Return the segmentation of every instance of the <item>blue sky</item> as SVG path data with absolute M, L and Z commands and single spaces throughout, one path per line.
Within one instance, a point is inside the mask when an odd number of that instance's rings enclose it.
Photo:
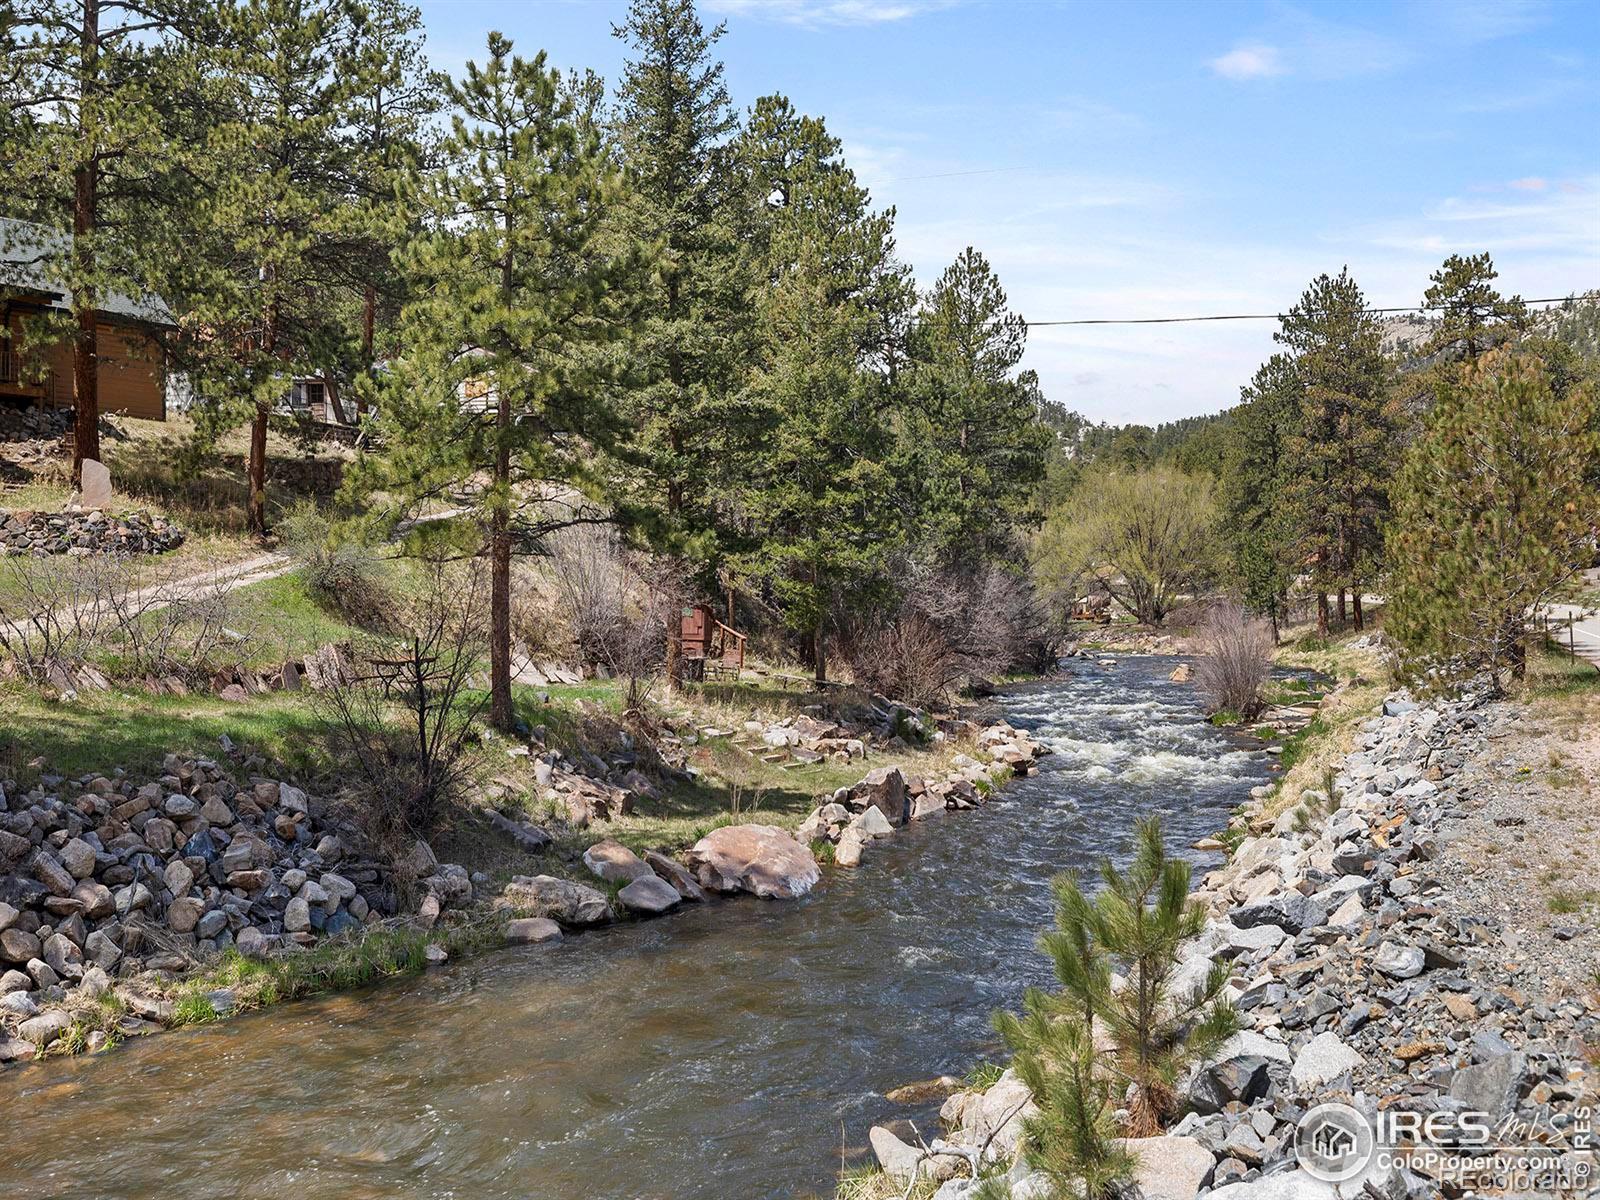
M 1315 273 L 1348 264 L 1374 305 L 1418 304 L 1429 273 L 1448 252 L 1492 251 L 1506 289 L 1532 298 L 1600 287 L 1600 4 L 1589 0 L 1405 0 L 1395 3 L 1040 3 L 964 0 L 702 0 L 703 19 L 728 23 L 720 48 L 736 105 L 776 91 L 826 120 L 879 204 L 896 206 L 900 249 L 925 286 L 968 243 L 990 257 L 1018 310 L 1033 320 L 1282 311 Z M 1272 347 L 1270 322 L 1032 331 L 1025 364 L 1039 371 L 1047 395 L 1100 420 L 1153 422 L 1226 408 Z M 609 32 L 626 7 L 608 0 L 422 0 L 432 62 L 456 71 L 497 27 L 529 54 L 544 48 L 557 66 L 591 66 L 614 83 L 625 49 Z

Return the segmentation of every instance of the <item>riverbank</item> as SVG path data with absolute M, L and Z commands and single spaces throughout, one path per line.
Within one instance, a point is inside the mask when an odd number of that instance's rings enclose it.
M 1588 730 L 1593 704 L 1580 698 L 1466 699 L 1424 704 L 1395 693 L 1373 714 L 1342 723 L 1355 741 L 1325 769 L 1326 788 L 1263 788 L 1236 820 L 1238 843 L 1227 864 L 1207 877 L 1195 895 L 1213 916 L 1179 973 L 1226 958 L 1244 1030 L 1182 1083 L 1187 1115 L 1163 1137 L 1134 1145 L 1146 1195 L 1260 1200 L 1367 1195 L 1394 1197 L 1457 1195 L 1472 1187 L 1497 1194 L 1548 1195 L 1581 1193 L 1592 1169 L 1584 1114 L 1593 1102 L 1592 1048 L 1600 1039 L 1600 1002 L 1592 962 L 1595 892 L 1590 885 L 1600 842 L 1586 797 L 1600 754 Z M 959 1093 L 944 1105 L 948 1142 L 1014 1178 L 1013 1196 L 1033 1195 L 1026 1167 L 1011 1167 L 1030 1099 L 1010 1072 L 984 1093 Z M 1399 1159 L 1372 1152 L 1337 1184 L 1311 1174 L 1296 1153 L 1296 1129 L 1310 1108 L 1345 1104 L 1379 1147 L 1410 1146 Z M 959 1155 L 928 1156 L 875 1135 L 880 1161 L 905 1183 L 911 1168 L 961 1174 Z M 954 1200 L 974 1194 L 970 1179 L 920 1184 L 910 1192 Z M 1486 1142 L 1536 1170 L 1510 1177 L 1482 1152 Z
M 746 720 L 737 732 L 706 725 L 674 742 L 711 745 L 753 739 L 764 766 L 809 770 L 813 786 L 867 760 L 869 746 L 910 749 L 902 734 L 917 734 L 947 749 L 903 756 L 934 774 L 880 765 L 854 783 L 823 791 L 796 830 L 780 813 L 739 822 L 736 810 L 706 828 L 671 817 L 640 826 L 634 798 L 654 795 L 658 784 L 629 764 L 626 774 L 575 747 L 527 756 L 533 783 L 528 802 L 488 811 L 502 877 L 440 861 L 422 841 L 396 862 L 373 854 L 352 814 L 288 782 L 248 773 L 261 763 L 225 740 L 222 761 L 168 757 L 159 778 L 139 783 L 122 773 L 69 780 L 43 773 L 30 789 L 0 790 L 0 944 L 0 1064 L 111 1048 L 128 1038 L 204 1023 L 281 1001 L 352 988 L 508 944 L 554 944 L 570 931 L 655 915 L 737 891 L 780 900 L 804 894 L 819 879 L 818 859 L 852 868 L 869 848 L 914 821 L 977 807 L 1002 781 L 1030 772 L 1042 750 L 1010 725 L 924 727 L 915 713 L 887 707 L 881 730 L 855 729 L 802 712 L 773 721 Z M 549 814 L 545 826 L 525 819 L 534 808 Z M 597 762 L 621 779 L 586 773 Z M 684 827 L 693 838 L 670 841 Z

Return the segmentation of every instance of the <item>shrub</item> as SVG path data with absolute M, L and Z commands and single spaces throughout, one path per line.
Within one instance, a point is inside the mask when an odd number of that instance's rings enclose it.
M 340 536 L 328 516 L 308 500 L 297 504 L 281 519 L 278 528 L 283 548 L 299 563 L 310 594 L 321 604 L 358 627 L 381 632 L 392 628 L 390 616 L 397 601 L 384 580 L 382 559 L 368 546 Z
M 1251 720 L 1264 709 L 1263 688 L 1269 675 L 1273 641 L 1270 626 L 1266 621 L 1251 617 L 1237 602 L 1225 601 L 1212 605 L 1201 626 L 1202 655 L 1196 663 L 1195 675 L 1196 685 L 1207 700 L 1209 712 L 1233 712 L 1241 722 Z
M 336 758 L 349 769 L 344 798 L 355 807 L 358 822 L 381 849 L 400 854 L 416 839 L 431 837 L 447 807 L 461 797 L 473 776 L 472 727 L 484 704 L 483 694 L 469 691 L 470 677 L 483 654 L 483 590 L 478 573 L 468 570 L 453 572 L 436 563 L 432 581 L 406 618 L 407 637 L 402 641 L 367 646 L 352 680 L 340 680 L 317 695 L 316 702 Z

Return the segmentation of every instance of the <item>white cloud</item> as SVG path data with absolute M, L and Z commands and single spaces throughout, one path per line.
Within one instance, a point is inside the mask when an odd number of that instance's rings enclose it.
M 1545 190 L 1548 185 L 1547 181 L 1541 177 L 1532 176 L 1512 180 L 1507 186 L 1514 190 L 1536 192 Z
M 715 14 L 766 19 L 808 28 L 835 26 L 880 24 L 901 21 L 929 12 L 951 8 L 959 0 L 704 0 L 703 8 Z
M 1242 81 L 1281 75 L 1285 73 L 1281 52 L 1276 47 L 1258 43 L 1242 45 L 1212 60 L 1208 64 L 1213 72 L 1225 78 Z

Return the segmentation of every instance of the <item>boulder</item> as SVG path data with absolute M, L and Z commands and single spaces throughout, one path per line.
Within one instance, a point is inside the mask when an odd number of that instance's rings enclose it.
M 618 900 L 631 911 L 648 914 L 659 914 L 676 906 L 683 899 L 673 885 L 650 871 L 632 880 L 618 892 Z
M 40 955 L 42 948 L 40 941 L 33 933 L 17 928 L 12 928 L 0 933 L 0 959 L 11 962 L 24 964 Z
M 1195 1137 L 1163 1136 L 1123 1140 L 1120 1144 L 1137 1158 L 1133 1181 L 1144 1200 L 1193 1200 L 1201 1188 L 1210 1182 L 1215 1163 L 1212 1153 Z
M 60 1009 L 49 1009 L 39 1015 L 19 1023 L 18 1032 L 23 1039 L 41 1049 L 48 1046 L 64 1033 L 71 1024 L 71 1019 L 67 1012 Z
M 1524 1079 L 1528 1072 L 1528 1059 L 1524 1053 L 1512 1051 L 1478 1064 L 1458 1069 L 1450 1076 L 1449 1095 L 1470 1108 L 1496 1116 L 1509 1112 L 1520 1096 Z
M 840 867 L 851 868 L 858 866 L 861 861 L 864 843 L 858 831 L 852 827 L 844 831 L 834 849 L 834 863 Z
M 1424 951 L 1416 947 L 1394 942 L 1383 942 L 1373 962 L 1374 968 L 1396 979 L 1409 979 L 1421 974 L 1427 964 Z
M 60 855 L 62 863 L 71 874 L 75 880 L 84 880 L 93 874 L 96 864 L 96 856 L 94 848 L 80 838 L 73 838 L 61 847 Z
M 554 921 L 547 918 L 532 917 L 515 919 L 509 922 L 506 929 L 507 943 L 521 945 L 559 943 L 563 937 L 560 927 Z
M 1313 1038 L 1297 1055 L 1290 1070 L 1290 1080 L 1301 1092 L 1308 1092 L 1335 1079 L 1365 1062 L 1364 1056 L 1349 1047 L 1333 1032 L 1324 1032 Z
M 546 875 L 530 877 L 517 876 L 504 888 L 503 897 L 513 907 L 530 910 L 536 915 L 548 917 L 568 926 L 587 926 L 609 921 L 612 915 L 606 895 L 591 887 Z
M 609 883 L 625 884 L 645 876 L 653 876 L 652 868 L 621 843 L 610 838 L 596 843 L 583 852 L 583 860 L 588 869 L 599 878 Z
M 905 825 L 910 818 L 909 793 L 905 776 L 899 767 L 881 767 L 870 771 L 852 791 L 858 806 L 878 809 L 892 826 Z
M 1023 1122 L 1039 1113 L 1027 1086 L 1008 1068 L 988 1090 L 971 1098 L 960 1109 L 960 1125 L 965 1141 L 971 1144 L 981 1144 L 993 1134 L 986 1156 L 989 1160 L 1006 1161 L 1014 1157 L 1023 1133 Z
M 689 872 L 682 864 L 667 856 L 656 851 L 647 851 L 643 857 L 657 875 L 671 884 L 683 899 L 699 902 L 705 900 L 705 893 Z
M 194 930 L 205 910 L 205 902 L 195 897 L 181 896 L 170 905 L 167 914 L 167 924 L 177 933 L 188 933 Z
M 783 830 L 771 825 L 748 824 L 721 827 L 697 842 L 686 857 L 701 884 L 708 889 L 725 893 L 742 890 L 766 899 L 791 899 L 808 893 L 821 877 L 813 853 Z
M 310 906 L 307 899 L 299 895 L 289 900 L 283 918 L 284 929 L 289 933 L 306 932 L 311 928 Z
M 864 841 L 892 836 L 894 828 L 878 807 L 874 806 L 866 809 L 851 822 L 849 827 Z

